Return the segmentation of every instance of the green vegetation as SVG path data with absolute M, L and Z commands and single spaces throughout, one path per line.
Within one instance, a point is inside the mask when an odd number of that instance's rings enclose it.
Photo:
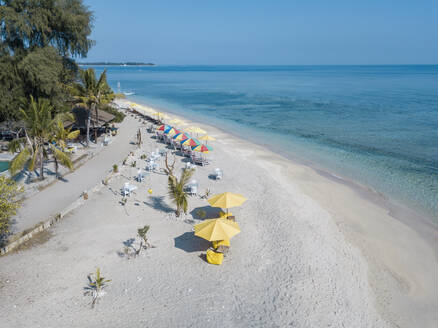
M 34 99 L 47 98 L 54 107 L 59 112 L 68 110 L 67 102 L 71 99 L 66 86 L 77 79 L 78 67 L 74 61 L 73 57 L 85 57 L 94 42 L 89 39 L 91 32 L 93 17 L 91 11 L 83 4 L 82 0 L 0 0 L 0 7 L 0 121 L 19 118 L 18 108 L 25 102 L 29 102 L 31 95 Z
M 118 110 L 108 105 L 105 105 L 100 108 L 100 109 L 111 114 L 115 116 L 115 117 L 112 121 L 112 122 L 117 123 L 121 123 L 124 119 L 126 115 Z M 118 95 L 115 96 L 119 97 Z
M 194 168 L 190 170 L 183 170 L 179 180 L 171 173 L 168 177 L 168 192 L 170 197 L 177 207 L 175 213 L 178 218 L 181 214 L 182 210 L 186 215 L 188 207 L 188 195 L 185 190 L 190 179 L 194 172 Z
M 151 246 L 148 241 L 147 236 L 148 231 L 150 230 L 150 226 L 149 225 L 145 225 L 145 226 L 139 229 L 138 230 L 138 236 L 139 236 L 141 240 L 140 241 L 139 249 L 137 250 L 136 255 L 138 255 L 142 249 L 146 249 L 150 247 L 152 247 Z
M 3 176 L 0 176 L 0 245 L 9 231 L 10 221 L 10 217 L 16 214 L 16 210 L 21 206 L 21 202 L 17 198 L 23 189 L 17 185 L 14 181 Z
M 105 279 L 102 275 L 101 277 L 100 268 L 97 268 L 94 279 L 91 276 L 91 274 L 87 276 L 88 280 L 88 284 L 85 288 L 85 293 L 86 295 L 90 295 L 92 296 L 92 300 L 91 307 L 93 308 L 97 301 L 99 297 L 103 296 L 103 290 L 111 280 Z
M 113 166 L 113 172 L 116 173 L 118 172 L 118 166 L 119 165 L 115 164 Z
M 38 164 L 39 166 L 39 176 L 42 181 L 44 178 L 44 160 L 48 158 L 51 154 L 56 161 L 56 165 L 60 164 L 72 170 L 73 164 L 69 156 L 63 150 L 56 147 L 51 141 L 58 140 L 63 143 L 62 138 L 66 135 L 74 136 L 69 132 L 63 131 L 59 131 L 59 125 L 67 118 L 71 118 L 71 114 L 54 114 L 54 108 L 47 99 L 40 99 L 36 102 L 31 95 L 31 100 L 27 111 L 20 109 L 21 115 L 25 125 L 25 137 L 13 140 L 10 144 L 10 149 L 12 153 L 19 152 L 10 163 L 10 172 L 12 176 L 24 168 L 33 171 Z
M 106 69 L 97 80 L 94 69 L 89 68 L 84 71 L 80 71 L 80 82 L 72 84 L 70 91 L 74 98 L 77 105 L 82 106 L 87 109 L 88 118 L 87 121 L 87 146 L 89 143 L 89 134 L 91 118 L 91 113 L 94 111 L 96 115 L 96 119 L 98 120 L 98 109 L 112 101 L 115 97 L 115 95 L 107 84 L 106 75 Z M 94 139 L 97 140 L 97 135 Z

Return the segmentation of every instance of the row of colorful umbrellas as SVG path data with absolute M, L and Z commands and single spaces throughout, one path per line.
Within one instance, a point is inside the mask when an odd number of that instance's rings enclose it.
M 172 137 L 175 141 L 179 141 L 181 145 L 189 146 L 195 151 L 203 153 L 207 153 L 213 150 L 212 147 L 206 144 L 202 144 L 199 140 L 190 136 L 190 135 L 185 132 L 178 130 L 171 126 L 166 124 L 162 124 L 156 129 Z M 198 139 L 206 141 L 210 140 L 214 140 L 216 139 L 210 136 L 206 135 Z M 193 127 L 192 131 L 201 131 L 205 132 L 203 129 Z

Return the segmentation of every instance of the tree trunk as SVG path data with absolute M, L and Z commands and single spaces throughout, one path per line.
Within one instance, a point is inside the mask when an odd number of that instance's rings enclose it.
M 40 180 L 44 180 L 44 155 L 42 150 L 41 150 L 39 155 L 40 159 Z
M 96 120 L 97 126 L 98 128 L 99 124 L 99 120 L 98 107 L 99 106 L 95 105 Z M 97 145 L 97 130 L 95 125 L 95 142 Z
M 87 138 L 86 143 L 87 147 L 89 147 L 90 137 L 90 130 L 91 118 L 90 111 L 88 111 L 88 115 L 86 128 L 86 140 Z
M 59 167 L 57 158 L 55 157 L 54 156 L 55 170 L 55 175 L 57 179 L 58 177 L 58 167 Z

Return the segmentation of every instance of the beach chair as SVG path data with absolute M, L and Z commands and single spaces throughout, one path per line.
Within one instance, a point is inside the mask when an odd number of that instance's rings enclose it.
M 139 182 L 143 182 L 145 180 L 146 174 L 146 173 L 139 171 L 137 175 L 136 180 Z
M 192 163 L 195 164 L 201 164 L 199 165 L 204 166 L 204 162 L 202 158 L 202 157 L 197 156 L 194 154 L 192 154 L 191 159 L 192 159 Z
M 192 195 L 197 195 L 198 186 L 196 185 L 191 185 L 189 190 L 189 194 Z
M 191 164 L 190 162 L 186 162 L 186 164 L 185 169 L 188 170 L 195 168 L 195 165 Z
M 215 249 L 216 252 L 223 253 L 225 257 L 228 252 L 230 247 L 230 241 L 228 240 L 220 240 L 218 241 L 212 241 L 212 245 L 213 249 Z
M 125 186 L 122 189 L 122 195 L 125 196 L 130 196 L 132 192 L 136 190 L 138 186 L 130 185 L 129 182 L 127 182 L 123 185 Z
M 215 170 L 215 175 L 214 173 L 215 180 L 221 180 L 223 177 L 223 173 L 221 169 L 217 168 Z
M 208 263 L 217 265 L 221 265 L 223 261 L 224 255 L 224 254 L 217 252 L 212 249 L 208 249 L 207 251 L 206 258 Z

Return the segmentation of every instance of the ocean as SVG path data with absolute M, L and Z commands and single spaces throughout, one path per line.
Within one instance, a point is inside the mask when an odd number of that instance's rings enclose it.
M 438 224 L 438 66 L 423 65 L 419 66 L 167 66 L 145 67 L 107 67 L 108 82 L 115 91 L 119 83 L 122 91 L 135 93 L 128 99 L 167 110 L 183 116 L 205 122 L 267 147 L 289 158 L 297 159 L 372 188 L 394 200 L 426 213 L 434 222 Z M 95 67 L 97 72 L 101 72 L 104 67 Z

